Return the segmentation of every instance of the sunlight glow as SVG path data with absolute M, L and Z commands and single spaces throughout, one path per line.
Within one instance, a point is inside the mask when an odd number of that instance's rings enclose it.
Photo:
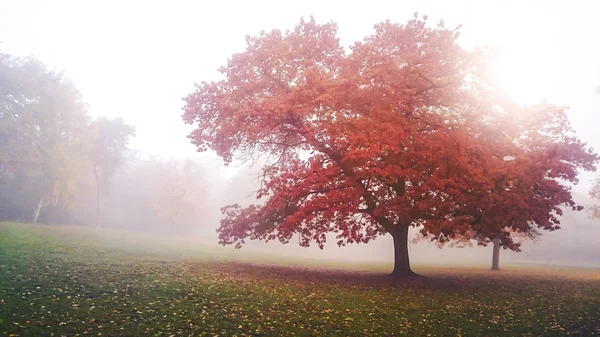
M 550 41 L 532 38 L 535 34 L 520 35 L 516 32 L 510 35 L 511 43 L 509 49 L 502 46 L 494 61 L 495 65 L 494 76 L 502 88 L 514 99 L 518 102 L 524 104 L 538 103 L 543 100 L 551 100 L 557 89 L 558 84 L 562 79 L 563 64 L 564 56 L 560 47 Z

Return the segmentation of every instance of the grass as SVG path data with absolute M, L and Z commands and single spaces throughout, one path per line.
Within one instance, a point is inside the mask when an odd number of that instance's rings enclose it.
M 514 267 L 496 273 L 482 268 L 414 268 L 425 277 L 395 280 L 381 274 L 389 266 L 336 264 L 332 270 L 329 264 L 214 247 L 129 233 L 64 227 L 49 227 L 0 223 L 0 336 L 339 336 L 600 336 L 600 269 L 566 269 Z

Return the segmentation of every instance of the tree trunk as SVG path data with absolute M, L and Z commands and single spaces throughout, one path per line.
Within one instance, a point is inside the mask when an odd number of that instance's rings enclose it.
M 94 175 L 97 189 L 96 190 L 96 220 L 95 218 L 97 228 L 100 228 L 100 184 L 98 172 L 98 169 L 95 165 L 94 170 Z
M 43 195 L 40 199 L 36 208 L 33 215 L 32 222 L 34 224 L 36 224 L 38 220 L 40 214 L 43 203 Z
M 393 238 L 394 246 L 394 268 L 391 276 L 412 276 L 416 275 L 411 269 L 410 265 L 408 249 L 408 233 L 409 225 L 398 225 L 395 231 L 391 233 Z
M 499 264 L 500 250 L 501 247 L 499 238 L 495 238 L 493 241 L 493 248 L 492 265 L 491 270 L 500 270 Z

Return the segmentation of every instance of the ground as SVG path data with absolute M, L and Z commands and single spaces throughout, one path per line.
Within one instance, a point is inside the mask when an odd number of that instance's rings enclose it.
M 0 223 L 0 336 L 342 336 L 600 336 L 600 269 L 510 267 L 500 272 L 492 272 L 484 268 L 414 267 L 423 277 L 399 279 L 387 277 L 381 272 L 390 266 L 338 264 L 334 266 L 318 263 L 236 251 L 129 233 L 68 227 L 53 227 Z

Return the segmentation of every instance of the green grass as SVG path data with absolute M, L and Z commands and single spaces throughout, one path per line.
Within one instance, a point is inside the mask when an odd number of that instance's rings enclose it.
M 600 271 L 596 269 L 567 269 L 512 267 L 500 272 L 491 272 L 483 268 L 414 268 L 425 277 L 395 280 L 381 274 L 390 266 L 346 263 L 329 264 L 197 244 L 188 241 L 161 239 L 141 234 L 67 227 L 49 227 L 0 223 L 0 336 L 139 336 L 517 336 L 594 336 L 600 333 Z

